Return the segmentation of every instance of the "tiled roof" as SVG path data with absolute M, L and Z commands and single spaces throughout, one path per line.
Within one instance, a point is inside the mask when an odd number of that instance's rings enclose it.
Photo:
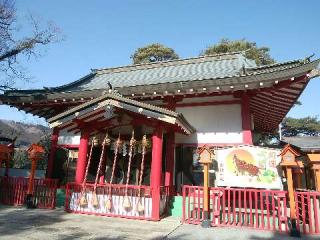
M 95 74 L 76 82 L 62 86 L 61 86 L 66 91 L 71 91 L 101 89 L 108 89 L 108 81 L 115 88 L 158 84 L 165 83 L 183 82 L 199 80 L 222 78 L 235 76 L 241 74 L 244 68 L 251 68 L 256 67 L 255 61 L 245 58 L 243 53 L 235 52 L 237 53 L 232 53 L 224 54 L 177 60 L 155 63 L 134 65 L 114 68 L 97 69 L 93 70 Z
M 205 80 L 209 80 L 258 75 L 268 73 L 274 73 L 299 67 L 309 63 L 311 61 L 301 60 L 296 60 L 264 66 L 257 66 L 254 61 L 246 58 L 243 52 L 236 52 L 234 53 L 229 53 L 216 55 L 185 59 L 154 63 L 133 65 L 121 67 L 113 68 L 96 69 L 89 75 L 78 81 L 56 88 L 57 90 L 62 89 L 65 91 L 76 91 L 100 89 L 109 89 L 108 82 L 115 88 L 121 88 L 153 85 L 160 84 L 198 81 Z
M 269 65 L 261 66 L 257 66 L 254 61 L 246 58 L 243 52 L 235 52 L 206 56 L 153 63 L 131 65 L 112 68 L 93 69 L 91 73 L 76 81 L 61 86 L 48 89 L 34 90 L 20 90 L 6 91 L 5 95 L 17 96 L 18 95 L 38 93 L 49 93 L 89 91 L 103 89 L 109 89 L 109 82 L 113 88 L 118 89 L 123 95 L 128 95 L 132 92 L 137 93 L 144 91 L 150 92 L 174 89 L 182 89 L 185 87 L 191 87 L 192 83 L 196 87 L 206 86 L 206 88 L 219 86 L 221 90 L 225 91 L 222 86 L 227 86 L 240 84 L 242 89 L 245 84 L 249 84 L 249 89 L 259 87 L 259 81 L 267 81 L 275 79 L 285 79 L 289 76 L 298 76 L 315 68 L 319 64 L 320 60 L 310 61 L 310 59 L 302 59 Z M 233 90 L 241 90 L 235 86 Z M 265 77 L 256 78 L 261 75 Z
M 57 115 L 53 117 L 48 119 L 50 127 L 54 127 L 58 126 L 60 127 L 64 124 L 74 123 L 73 120 L 84 116 L 88 120 L 87 118 L 97 120 L 97 113 L 102 109 L 107 109 L 106 105 L 110 106 L 110 105 L 120 109 L 124 109 L 129 112 L 133 112 L 145 117 L 152 118 L 159 121 L 165 122 L 170 124 L 177 125 L 184 133 L 189 135 L 195 131 L 195 129 L 188 122 L 181 113 L 179 113 L 163 108 L 124 97 L 117 93 L 110 92 L 103 95 L 80 105 L 72 108 Z M 104 112 L 99 114 L 105 116 Z M 95 117 L 94 118 L 90 117 L 90 114 Z M 99 122 L 95 123 L 99 125 Z
M 302 136 L 300 137 L 285 137 L 283 138 L 283 142 L 285 142 L 295 146 L 299 148 L 304 151 L 320 150 L 320 137 L 318 136 Z

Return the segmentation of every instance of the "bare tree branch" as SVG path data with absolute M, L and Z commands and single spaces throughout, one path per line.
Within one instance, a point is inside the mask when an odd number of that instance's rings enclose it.
M 31 58 L 40 56 L 40 47 L 48 45 L 55 42 L 61 41 L 62 39 L 60 30 L 52 23 L 47 23 L 42 20 L 36 18 L 32 15 L 28 16 L 28 21 L 32 28 L 32 30 L 28 36 L 19 39 L 15 39 L 16 34 L 19 30 L 15 27 L 17 22 L 15 5 L 13 0 L 0 0 L 0 74 L 4 75 L 4 77 L 1 76 L 0 85 L 11 87 L 9 83 L 13 84 L 17 80 L 26 81 L 30 79 L 24 70 L 18 59 L 25 57 L 26 60 L 30 60 Z

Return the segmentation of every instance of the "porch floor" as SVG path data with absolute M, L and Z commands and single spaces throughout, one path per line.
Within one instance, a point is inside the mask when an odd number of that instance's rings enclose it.
M 192 225 L 181 225 L 179 217 L 169 217 L 157 222 L 138 220 L 131 220 L 119 218 L 102 217 L 86 215 L 67 213 L 61 208 L 54 210 L 29 209 L 12 207 L 0 205 L 0 239 L 58 239 L 62 240 L 71 239 L 108 239 L 112 240 L 119 239 L 179 239 L 190 240 L 197 239 L 201 240 L 212 239 L 270 239 L 274 238 L 279 239 L 294 239 L 285 234 L 281 234 L 265 231 L 259 231 L 246 228 L 218 228 L 204 229 L 200 226 Z M 319 239 L 319 236 L 309 237 L 309 238 L 304 237 L 301 239 Z

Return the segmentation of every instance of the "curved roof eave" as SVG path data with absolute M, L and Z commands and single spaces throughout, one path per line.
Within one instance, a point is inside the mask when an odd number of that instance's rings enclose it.
M 169 124 L 177 125 L 181 130 L 184 133 L 188 135 L 194 132 L 195 130 L 181 114 L 173 111 L 149 104 L 136 101 L 122 96 L 116 93 L 111 92 L 103 95 L 92 100 L 70 109 L 64 112 L 50 118 L 48 120 L 50 127 L 58 127 L 62 126 L 79 117 L 86 116 L 91 113 L 94 114 L 94 112 L 100 109 L 103 109 L 107 106 L 112 106 L 116 108 L 128 110 L 130 112 L 144 116 L 150 118 L 154 118 L 159 121 Z

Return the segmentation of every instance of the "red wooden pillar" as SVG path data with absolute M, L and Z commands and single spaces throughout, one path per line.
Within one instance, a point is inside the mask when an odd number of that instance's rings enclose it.
M 165 179 L 165 186 L 169 186 L 170 188 L 170 195 L 172 195 L 174 194 L 173 187 L 174 167 L 174 161 L 175 145 L 174 136 L 175 138 L 174 132 L 171 132 L 166 135 L 167 140 L 166 149 L 166 160 Z
M 252 144 L 252 138 L 251 123 L 250 105 L 249 107 L 250 100 L 249 97 L 245 92 L 242 96 L 241 112 L 242 118 L 242 123 L 243 143 L 246 144 Z
M 48 178 L 52 178 L 54 164 L 57 147 L 59 134 L 59 130 L 58 128 L 54 128 L 51 137 L 51 145 L 50 152 L 48 160 L 47 170 L 46 177 Z
M 76 171 L 75 182 L 79 184 L 83 182 L 86 168 L 87 160 L 88 147 L 89 137 L 89 131 L 86 130 L 82 130 L 81 133 L 80 143 L 79 147 L 78 158 L 76 167 Z
M 154 131 L 152 138 L 152 153 L 151 174 L 150 185 L 152 189 L 152 219 L 155 220 L 160 220 L 160 189 L 162 177 L 162 152 L 163 136 L 163 132 L 161 128 L 156 128 Z

